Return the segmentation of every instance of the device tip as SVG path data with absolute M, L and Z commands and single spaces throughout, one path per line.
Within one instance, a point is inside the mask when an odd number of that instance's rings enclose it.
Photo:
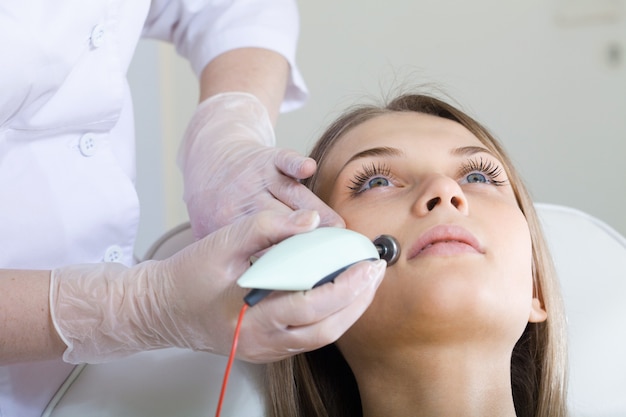
M 373 242 L 377 249 L 379 254 L 380 258 L 386 260 L 388 266 L 393 265 L 398 259 L 400 255 L 401 250 L 399 244 L 395 238 L 389 235 L 381 235 L 377 237 Z

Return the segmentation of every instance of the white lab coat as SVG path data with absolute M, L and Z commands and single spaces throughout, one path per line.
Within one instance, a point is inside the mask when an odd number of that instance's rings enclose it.
M 139 206 L 134 184 L 135 175 L 134 132 L 131 100 L 125 75 L 138 40 L 143 35 L 174 42 L 179 53 L 188 58 L 197 74 L 214 57 L 227 50 L 247 46 L 265 47 L 283 54 L 292 65 L 291 80 L 282 110 L 299 106 L 307 94 L 295 64 L 298 23 L 295 0 L 241 0 L 237 1 L 183 0 L 176 1 L 122 0 L 29 0 L 4 2 L 0 9 L 0 241 L 0 268 L 49 269 L 63 264 L 117 261 L 130 265 L 133 261 L 133 248 L 139 217 Z M 0 367 L 0 417 L 38 417 L 53 394 L 72 368 L 60 360 Z

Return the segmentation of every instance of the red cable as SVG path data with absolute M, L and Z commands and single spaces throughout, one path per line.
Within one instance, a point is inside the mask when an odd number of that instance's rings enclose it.
M 220 395 L 215 416 L 216 417 L 220 417 L 223 402 L 230 373 L 235 356 L 236 351 L 241 327 L 244 315 L 249 305 L 245 303 L 240 311 L 238 321 L 236 327 L 233 341 L 230 354 L 225 371 Z

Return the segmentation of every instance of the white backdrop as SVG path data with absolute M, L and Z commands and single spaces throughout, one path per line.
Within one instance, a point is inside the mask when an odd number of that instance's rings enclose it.
M 489 0 L 320 0 L 312 1 L 300 0 L 301 31 L 298 61 L 312 96 L 304 108 L 281 116 L 277 129 L 278 145 L 306 152 L 322 129 L 343 107 L 367 97 L 379 97 L 394 88 L 432 84 L 443 90 L 494 132 L 508 149 L 527 182 L 535 200 L 568 205 L 589 212 L 626 234 L 626 35 L 626 0 L 537 0 L 515 1 Z M 197 85 L 187 63 L 175 55 L 170 46 L 146 40 L 140 46 L 129 75 L 135 98 L 138 140 L 138 183 L 143 215 L 136 252 L 141 256 L 153 240 L 170 227 L 186 220 L 179 175 L 175 162 L 176 146 L 196 103 Z

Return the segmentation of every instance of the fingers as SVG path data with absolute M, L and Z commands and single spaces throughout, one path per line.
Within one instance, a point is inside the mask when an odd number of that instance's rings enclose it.
M 290 301 L 292 314 L 288 317 L 283 313 L 283 320 L 282 325 L 285 327 L 294 328 L 316 324 L 342 310 L 351 307 L 354 301 L 358 300 L 365 290 L 367 296 L 374 296 L 371 291 L 378 287 L 384 273 L 385 263 L 377 264 L 373 262 L 362 262 L 350 268 L 337 278 L 334 282 L 306 292 L 296 292 Z
M 262 328 L 271 341 L 266 347 L 275 348 L 255 352 L 244 347 L 240 351 L 243 359 L 256 362 L 265 362 L 281 359 L 300 352 L 313 350 L 334 342 L 357 321 L 369 306 L 383 278 L 386 264 L 383 260 L 374 262 L 362 262 L 352 267 L 338 277 L 334 283 L 326 284 L 307 292 L 279 293 L 269 297 L 249 310 L 248 315 L 253 327 Z
M 239 253 L 248 257 L 281 241 L 295 234 L 306 232 L 314 229 L 319 225 L 320 219 L 319 214 L 314 210 L 280 211 L 263 211 L 254 215 L 242 218 L 232 225 L 224 228 L 219 231 L 220 246 L 230 252 L 234 247 Z
M 314 174 L 317 167 L 316 163 L 312 158 L 305 157 L 294 151 L 283 149 L 278 149 L 274 155 L 274 162 L 276 166 L 286 177 L 291 177 L 278 182 L 271 184 L 270 191 L 276 198 L 288 206 L 294 209 L 303 208 L 317 210 L 320 214 L 322 226 L 326 226 L 345 227 L 345 223 L 342 218 L 310 191 L 296 180 L 308 178 Z
M 316 169 L 316 162 L 311 158 L 303 156 L 296 151 L 285 149 L 276 149 L 274 156 L 274 164 L 284 175 L 299 180 L 307 178 L 313 175 Z
M 200 180 L 188 181 L 196 185 L 185 187 L 197 191 L 187 193 L 185 198 L 195 238 L 200 238 L 222 226 L 248 215 L 265 210 L 294 210 L 303 209 L 319 211 L 322 226 L 346 227 L 343 219 L 297 180 L 312 176 L 316 168 L 315 161 L 290 150 L 260 147 L 256 145 L 250 152 L 249 158 L 242 157 L 243 151 L 238 149 L 239 158 L 228 158 L 228 162 L 222 160 L 219 164 L 203 165 L 197 178 L 211 178 L 215 184 L 226 181 L 232 185 L 233 191 L 227 195 L 218 191 L 210 184 Z M 220 166 L 217 175 L 213 170 Z
M 315 210 L 319 213 L 321 221 L 320 222 L 322 226 L 345 227 L 345 222 L 337 213 L 314 194 L 306 187 L 290 179 L 283 179 L 285 180 L 270 185 L 269 190 L 275 198 L 280 201 L 285 205 L 293 209 L 306 209 Z

